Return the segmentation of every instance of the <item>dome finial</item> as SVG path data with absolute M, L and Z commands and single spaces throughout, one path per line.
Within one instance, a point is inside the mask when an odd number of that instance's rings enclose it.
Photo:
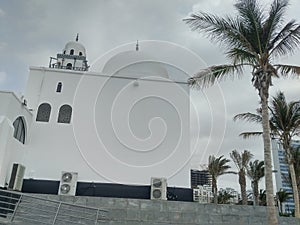
M 79 39 L 79 33 L 77 33 L 76 40 L 77 43 Z
M 137 39 L 136 46 L 136 51 L 139 51 L 139 44 Z

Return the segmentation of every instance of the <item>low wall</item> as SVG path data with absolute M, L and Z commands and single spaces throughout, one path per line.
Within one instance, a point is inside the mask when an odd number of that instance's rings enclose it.
M 38 195 L 39 197 L 43 197 L 48 199 L 61 201 L 105 209 L 109 211 L 107 220 L 106 220 L 98 224 L 121 225 L 134 225 L 138 224 L 149 225 L 219 225 L 267 225 L 267 220 L 266 207 L 260 206 L 223 205 L 205 204 L 201 204 L 193 202 L 163 201 L 156 201 L 137 199 L 111 198 L 99 197 L 68 196 L 46 195 Z M 300 225 L 300 220 L 295 218 L 279 217 L 280 225 Z

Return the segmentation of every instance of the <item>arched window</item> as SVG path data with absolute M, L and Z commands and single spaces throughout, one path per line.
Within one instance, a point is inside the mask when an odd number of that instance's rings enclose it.
M 24 144 L 25 142 L 25 123 L 23 119 L 21 118 L 23 117 L 18 117 L 14 122 L 13 124 L 14 128 L 14 138 L 15 138 L 19 141 Z
M 64 49 L 63 54 L 66 54 L 66 50 L 65 51 Z
M 62 90 L 62 82 L 59 82 L 57 85 L 57 87 L 56 92 L 60 93 Z
M 50 115 L 51 111 L 51 107 L 50 104 L 46 103 L 42 103 L 38 108 L 37 114 L 36 121 L 43 122 L 49 122 Z
M 71 49 L 70 51 L 70 55 L 74 55 L 74 49 Z
M 62 105 L 59 110 L 58 121 L 58 123 L 70 123 L 71 121 L 72 111 L 72 107 L 69 105 Z
M 79 52 L 79 56 L 82 56 L 83 55 L 82 52 Z
M 72 63 L 68 63 L 66 67 L 66 69 L 72 69 Z

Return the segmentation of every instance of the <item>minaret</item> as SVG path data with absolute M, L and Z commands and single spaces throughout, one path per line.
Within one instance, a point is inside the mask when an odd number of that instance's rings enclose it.
M 70 70 L 83 71 L 87 71 L 89 67 L 87 63 L 86 56 L 86 52 L 85 48 L 82 44 L 78 42 L 79 38 L 79 34 L 77 33 L 75 41 L 71 41 L 66 44 L 62 52 L 63 53 L 58 53 L 56 58 L 50 57 L 49 69 L 50 68 L 65 69 Z

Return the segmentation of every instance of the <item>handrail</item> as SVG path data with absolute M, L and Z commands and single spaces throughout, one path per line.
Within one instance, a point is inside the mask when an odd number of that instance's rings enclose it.
M 46 212 L 55 214 L 57 210 L 55 211 L 46 210 L 38 208 L 33 206 L 34 207 L 26 206 L 22 205 L 24 206 L 21 207 L 29 209 L 34 209 L 38 211 Z
M 75 206 L 79 208 L 85 208 L 97 210 L 100 208 L 95 207 L 79 205 L 66 202 L 56 200 L 41 198 L 43 197 L 38 197 L 34 195 L 32 195 L 25 193 L 18 192 L 6 190 L 0 190 L 0 194 L 1 192 L 5 192 L 13 194 L 20 195 L 31 198 L 36 199 L 37 199 L 50 202 L 57 203 L 63 203 L 65 205 Z M 102 210 L 105 211 L 107 210 Z
M 12 222 L 15 216 L 16 212 L 16 210 L 14 210 L 12 215 L 10 219 L 11 223 Z M 15 209 L 18 208 L 19 205 L 21 201 L 22 197 L 22 195 L 21 195 L 16 205 Z
M 29 221 L 33 223 L 37 222 L 41 224 L 50 224 L 55 225 L 58 221 L 62 221 L 66 223 L 79 224 L 91 224 L 91 222 L 97 224 L 99 220 L 106 219 L 107 210 L 101 209 L 94 207 L 79 205 L 74 204 L 61 201 L 53 200 L 40 197 L 24 193 L 17 192 L 4 190 L 0 190 L 0 197 L 4 197 L 0 201 L 0 215 L 7 218 L 11 223 L 15 220 L 22 221 L 22 220 Z
M 58 206 L 55 216 L 53 222 L 53 224 L 55 224 L 59 211 L 59 210 L 61 206 L 61 202 Z

